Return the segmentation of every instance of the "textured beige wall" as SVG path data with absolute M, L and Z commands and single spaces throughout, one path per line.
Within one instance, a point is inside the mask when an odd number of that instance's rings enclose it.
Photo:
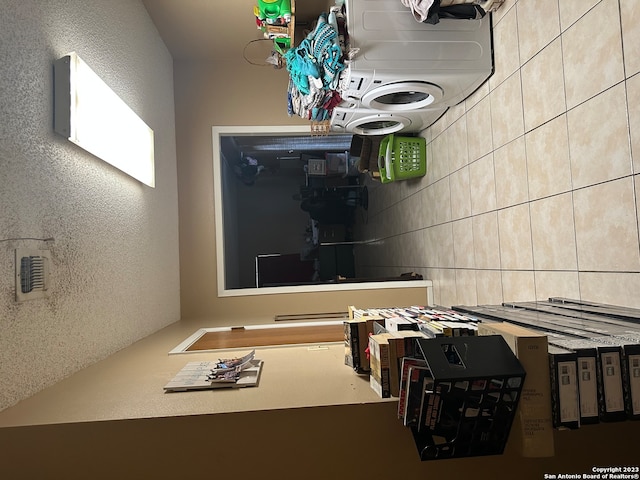
M 247 324 L 271 321 L 274 314 L 281 314 L 345 310 L 347 305 L 374 306 L 402 305 L 427 302 L 425 288 L 289 294 L 217 298 L 216 256 L 211 126 L 282 125 L 309 125 L 299 117 L 288 117 L 286 98 L 288 77 L 287 70 L 253 66 L 241 59 L 236 62 L 213 64 L 175 62 L 176 129 L 178 164 L 181 270 L 181 295 L 182 315 L 183 319 L 211 317 L 212 326 L 228 324 L 240 320 Z
M 44 248 L 45 243 L 26 239 L 0 242 L 0 410 L 178 320 L 179 292 L 177 188 L 172 60 L 140 0 L 46 0 L 0 0 L 0 214 L 0 240 L 21 237 L 56 238 L 49 245 L 52 257 L 50 298 L 19 303 L 14 302 L 14 250 L 19 247 Z M 53 60 L 75 50 L 155 132 L 156 189 L 149 188 L 80 149 L 53 132 Z

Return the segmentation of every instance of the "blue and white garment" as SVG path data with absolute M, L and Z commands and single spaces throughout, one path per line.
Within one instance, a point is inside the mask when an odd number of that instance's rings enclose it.
M 288 111 L 290 115 L 294 112 L 303 118 L 326 119 L 330 113 L 321 111 L 324 105 L 328 104 L 339 84 L 341 72 L 346 68 L 342 59 L 343 55 L 338 36 L 336 15 L 332 12 L 328 17 L 325 13 L 321 14 L 315 28 L 298 46 L 287 51 L 284 56 L 290 76 L 288 99 Z

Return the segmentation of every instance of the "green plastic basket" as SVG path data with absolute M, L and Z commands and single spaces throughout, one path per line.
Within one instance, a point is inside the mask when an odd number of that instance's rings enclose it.
M 381 182 L 385 183 L 419 177 L 426 175 L 426 140 L 421 137 L 401 137 L 393 135 L 389 135 L 382 139 L 379 149 L 378 164 Z

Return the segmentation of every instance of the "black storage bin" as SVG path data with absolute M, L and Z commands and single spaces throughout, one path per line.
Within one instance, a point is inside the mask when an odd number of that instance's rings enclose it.
M 445 337 L 429 339 L 417 339 L 417 351 L 424 359 L 430 371 L 430 377 L 424 381 L 422 402 L 419 425 L 411 427 L 421 460 L 429 460 L 499 454 L 503 453 L 519 401 L 525 376 L 525 370 L 501 336 L 470 336 L 466 337 Z

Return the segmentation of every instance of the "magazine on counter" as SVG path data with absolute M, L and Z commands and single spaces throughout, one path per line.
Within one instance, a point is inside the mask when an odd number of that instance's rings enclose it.
M 223 388 L 234 388 L 258 386 L 263 361 L 255 358 L 255 349 L 249 353 L 241 357 L 222 359 L 211 361 L 190 362 L 168 383 L 164 387 L 165 392 L 171 392 Z
M 226 372 L 233 369 L 237 370 L 241 370 L 245 368 L 249 365 L 250 361 L 254 359 L 255 355 L 255 349 L 243 357 L 238 357 L 223 359 L 219 359 L 215 364 L 214 368 L 212 368 L 212 372 Z

